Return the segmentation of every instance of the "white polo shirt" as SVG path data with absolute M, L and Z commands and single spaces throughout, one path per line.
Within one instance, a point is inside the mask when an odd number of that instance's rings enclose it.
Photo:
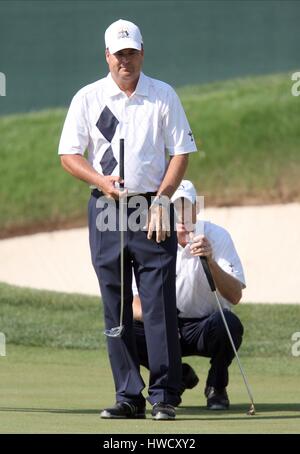
M 59 146 L 59 154 L 84 154 L 87 149 L 87 158 L 95 170 L 101 174 L 119 175 L 119 138 L 125 138 L 125 156 L 124 160 L 125 174 L 125 187 L 131 192 L 143 193 L 157 191 L 164 176 L 168 160 L 166 154 L 173 155 L 184 154 L 197 151 L 190 127 L 178 96 L 168 84 L 148 77 L 141 73 L 135 92 L 129 97 L 119 88 L 110 74 L 106 77 L 81 89 L 73 98 L 64 125 Z
M 218 310 L 214 295 L 211 291 L 199 257 L 191 256 L 189 244 L 184 248 L 178 244 L 176 271 L 176 289 L 177 307 L 180 312 L 178 317 L 185 318 L 200 318 L 205 317 Z M 208 221 L 204 221 L 204 234 L 211 243 L 215 260 L 224 271 L 240 281 L 244 289 L 246 287 L 244 274 L 242 265 L 230 235 L 225 229 Z M 217 291 L 222 307 L 231 310 L 232 304 L 227 300 Z M 133 283 L 133 293 L 138 294 L 135 281 Z M 201 230 L 203 233 L 203 221 L 196 224 L 201 226 Z

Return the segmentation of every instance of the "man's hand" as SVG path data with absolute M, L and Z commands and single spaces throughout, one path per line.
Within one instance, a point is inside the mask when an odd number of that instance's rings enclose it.
M 190 250 L 192 255 L 195 256 L 203 256 L 207 257 L 208 262 L 211 262 L 213 259 L 213 252 L 212 247 L 208 239 L 203 235 L 199 235 L 195 237 L 194 236 L 193 241 L 190 245 Z
M 229 301 L 233 304 L 238 304 L 242 296 L 242 284 L 237 278 L 223 270 L 213 258 L 213 252 L 212 247 L 210 243 L 204 235 L 200 235 L 193 238 L 193 242 L 190 246 L 190 251 L 193 256 L 206 256 L 208 262 L 210 266 L 210 270 L 212 274 L 216 287 L 223 297 Z
M 152 240 L 153 233 L 156 232 L 156 239 L 157 243 L 159 243 L 171 235 L 170 229 L 169 204 L 162 204 L 153 202 L 149 209 L 148 216 L 148 231 L 147 238 Z
M 123 192 L 123 195 L 127 194 L 127 191 L 121 191 L 115 187 L 115 182 L 122 182 L 121 177 L 108 175 L 104 176 L 98 173 L 91 165 L 86 159 L 85 157 L 78 154 L 70 155 L 61 155 L 61 163 L 64 169 L 69 173 L 75 177 L 79 179 L 88 183 L 88 184 L 96 187 L 100 190 L 108 197 L 115 199 L 119 199 L 120 196 Z
M 109 198 L 113 198 L 113 199 L 117 200 L 122 196 L 120 195 L 124 196 L 126 193 L 127 195 L 127 190 L 121 190 L 115 187 L 115 183 L 117 182 L 121 183 L 123 181 L 120 176 L 116 176 L 106 175 L 108 176 L 103 176 L 101 179 L 101 184 L 100 188 L 105 195 Z

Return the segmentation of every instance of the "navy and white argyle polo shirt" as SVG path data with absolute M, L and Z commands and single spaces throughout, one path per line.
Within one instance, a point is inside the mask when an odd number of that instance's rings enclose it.
M 119 175 L 118 159 L 119 153 L 119 139 L 124 137 L 125 143 L 125 186 L 129 192 L 141 193 L 157 191 L 164 176 L 168 161 L 167 156 L 179 155 L 197 151 L 194 139 L 184 111 L 177 95 L 171 86 L 163 82 L 151 78 L 141 73 L 135 92 L 129 97 L 119 88 L 110 74 L 106 77 L 82 88 L 73 98 L 64 125 L 59 146 L 59 154 L 87 154 L 87 159 L 96 171 L 103 175 Z

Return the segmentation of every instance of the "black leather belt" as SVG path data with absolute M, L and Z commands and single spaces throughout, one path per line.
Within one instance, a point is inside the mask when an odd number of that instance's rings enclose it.
M 157 193 L 155 192 L 146 192 L 148 193 L 131 194 L 133 195 L 128 194 L 127 197 L 127 199 L 131 197 L 139 196 L 143 196 L 147 198 L 148 199 L 152 198 L 150 197 L 155 197 Z M 98 198 L 106 195 L 101 191 L 95 188 L 95 189 L 92 190 L 91 193 L 92 196 Z

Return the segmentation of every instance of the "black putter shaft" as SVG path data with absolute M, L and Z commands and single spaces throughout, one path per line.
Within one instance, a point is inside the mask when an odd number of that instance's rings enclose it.
M 124 180 L 124 139 L 120 139 L 119 157 L 119 176 Z M 122 182 L 120 184 L 120 188 L 123 189 L 124 189 L 124 181 Z
M 214 280 L 210 270 L 209 265 L 205 256 L 201 256 L 199 257 L 201 262 L 207 279 L 211 290 L 212 292 L 216 291 L 216 288 Z
M 120 243 L 120 285 L 121 289 L 120 294 L 120 321 L 119 326 L 109 329 L 105 330 L 104 334 L 109 337 L 117 338 L 121 337 L 124 331 L 123 321 L 124 301 L 124 202 L 124 198 L 120 196 L 119 201 L 119 206 L 120 214 L 119 221 Z M 120 139 L 119 146 L 119 175 L 124 181 L 124 139 Z M 124 189 L 124 182 L 119 183 L 120 189 L 122 192 Z
M 124 303 L 124 199 L 122 196 L 119 201 L 120 205 L 121 222 L 119 227 L 120 229 L 120 277 L 121 291 L 120 312 L 120 328 L 123 327 L 123 319 Z M 121 137 L 119 147 L 119 169 L 120 177 L 124 180 L 124 139 Z M 125 181 L 120 182 L 120 187 L 121 191 L 124 191 L 124 182 Z M 122 333 L 124 329 L 122 328 Z
M 239 368 L 245 384 L 251 403 L 250 408 L 248 412 L 249 415 L 254 415 L 255 413 L 254 401 L 252 393 L 246 377 L 241 364 L 239 357 L 232 338 L 229 328 L 224 315 L 223 310 L 216 291 L 216 287 L 207 259 L 207 257 L 203 256 L 199 256 L 201 262 L 207 279 L 211 290 L 214 293 L 222 319 L 224 323 L 229 339 L 237 360 Z

